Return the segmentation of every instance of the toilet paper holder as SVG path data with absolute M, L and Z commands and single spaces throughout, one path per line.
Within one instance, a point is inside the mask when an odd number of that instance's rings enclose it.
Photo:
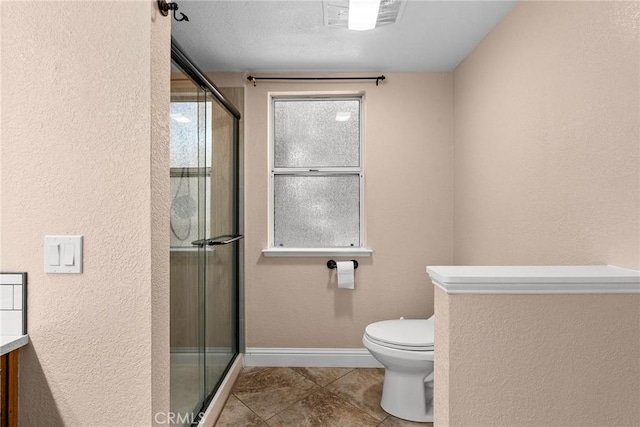
M 327 267 L 330 269 L 335 269 L 337 268 L 337 264 L 335 260 L 331 260 L 327 261 Z M 358 262 L 355 260 L 350 260 L 352 261 L 354 265 L 354 269 L 357 269 L 358 267 Z

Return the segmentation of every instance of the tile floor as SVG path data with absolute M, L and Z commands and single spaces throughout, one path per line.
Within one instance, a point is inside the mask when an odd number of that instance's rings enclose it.
M 239 377 L 216 425 L 218 427 L 233 426 L 314 426 L 323 427 L 342 426 L 346 427 L 365 426 L 380 426 L 387 427 L 402 426 L 431 427 L 432 423 L 414 423 L 396 418 L 383 411 L 379 404 L 381 396 L 384 369 L 318 368 L 279 368 L 245 367 Z

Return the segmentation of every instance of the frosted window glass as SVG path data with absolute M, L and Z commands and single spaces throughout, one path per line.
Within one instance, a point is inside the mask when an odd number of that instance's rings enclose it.
M 360 183 L 360 175 L 310 176 L 276 175 L 274 179 L 275 200 L 274 205 L 274 247 L 360 247 L 360 209 L 359 205 Z
M 276 100 L 274 102 L 274 129 L 275 167 L 360 167 L 360 101 L 351 99 L 347 100 Z

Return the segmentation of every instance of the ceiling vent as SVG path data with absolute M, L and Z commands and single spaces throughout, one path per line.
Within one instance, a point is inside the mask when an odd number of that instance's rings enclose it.
M 325 26 L 339 28 L 348 28 L 349 4 L 349 0 L 323 0 L 324 10 L 324 22 Z M 399 18 L 406 2 L 402 0 L 381 0 L 380 3 L 376 27 L 395 23 Z

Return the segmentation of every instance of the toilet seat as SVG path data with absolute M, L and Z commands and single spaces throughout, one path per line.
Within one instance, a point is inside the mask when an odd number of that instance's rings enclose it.
M 410 351 L 434 351 L 434 331 L 433 316 L 427 320 L 421 319 L 399 319 L 376 322 L 369 325 L 365 328 L 365 336 L 371 341 L 379 345 L 396 349 Z

